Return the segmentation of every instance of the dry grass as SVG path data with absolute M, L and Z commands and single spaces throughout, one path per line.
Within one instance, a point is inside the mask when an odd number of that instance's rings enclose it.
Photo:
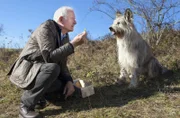
M 164 39 L 163 43 L 154 50 L 155 55 L 160 61 L 163 65 L 174 71 L 174 75 L 170 77 L 160 77 L 153 80 L 149 80 L 141 79 L 140 86 L 136 89 L 128 89 L 126 85 L 124 86 L 119 86 L 115 84 L 115 82 L 119 75 L 119 67 L 117 62 L 116 51 L 116 41 L 108 36 L 103 37 L 103 40 L 95 41 L 90 41 L 82 46 L 77 48 L 74 54 L 70 58 L 68 65 L 72 74 L 74 79 L 80 78 L 87 81 L 91 81 L 94 85 L 96 94 L 87 98 L 70 98 L 64 102 L 58 102 L 56 105 L 50 104 L 45 108 L 41 112 L 48 118 L 113 118 L 179 118 L 180 116 L 180 60 L 180 53 L 179 49 L 180 45 L 180 36 L 175 33 L 176 36 L 170 37 L 172 38 Z M 18 107 L 20 95 L 22 91 L 11 84 L 3 72 L 0 77 L 0 118 L 14 118 L 18 117 Z M 4 62 L 9 64 L 13 61 L 5 62 L 5 59 Z M 171 37 L 176 37 L 175 39 Z

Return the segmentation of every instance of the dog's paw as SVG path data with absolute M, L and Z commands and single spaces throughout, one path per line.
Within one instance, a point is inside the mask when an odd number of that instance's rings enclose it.
M 137 80 L 135 79 L 131 79 L 131 81 L 128 87 L 129 88 L 137 88 L 138 84 Z
M 122 78 L 116 81 L 118 82 L 115 82 L 119 85 L 124 85 L 128 82 L 125 81 L 127 80 L 123 78 L 122 80 Z
M 137 85 L 130 84 L 128 87 L 130 89 L 137 88 Z

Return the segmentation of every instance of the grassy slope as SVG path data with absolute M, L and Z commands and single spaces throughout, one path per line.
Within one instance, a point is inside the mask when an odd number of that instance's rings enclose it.
M 170 69 L 174 70 L 175 74 L 171 77 L 165 77 L 157 78 L 154 80 L 148 80 L 141 79 L 140 86 L 136 89 L 131 90 L 127 89 L 127 86 L 119 86 L 115 84 L 115 82 L 119 75 L 119 67 L 117 63 L 116 52 L 116 44 L 115 40 L 111 39 L 105 39 L 109 37 L 104 37 L 104 40 L 98 41 L 91 41 L 83 46 L 76 49 L 76 53 L 70 57 L 69 66 L 74 79 L 79 78 L 87 81 L 91 81 L 94 85 L 96 94 L 88 98 L 83 99 L 71 98 L 64 102 L 58 102 L 57 106 L 50 104 L 44 109 L 40 111 L 48 118 L 86 118 L 84 117 L 93 118 L 120 118 L 118 117 L 127 118 L 176 118 L 180 117 L 180 78 L 179 61 L 180 63 L 179 55 L 180 53 L 178 48 L 179 46 L 177 39 L 174 39 L 177 44 L 171 44 L 167 43 L 166 45 L 160 45 L 161 48 L 156 48 L 155 54 L 162 64 Z M 4 77 L 4 73 L 2 73 L 0 77 L 0 118 L 13 118 L 18 117 L 18 110 L 19 98 L 22 91 L 10 83 L 7 78 Z M 167 46 L 169 48 L 167 51 Z

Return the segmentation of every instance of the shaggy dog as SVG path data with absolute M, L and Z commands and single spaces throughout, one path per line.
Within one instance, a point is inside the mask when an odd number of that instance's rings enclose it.
M 126 82 L 126 78 L 130 77 L 130 81 L 129 88 L 133 88 L 138 86 L 138 76 L 141 74 L 145 75 L 149 78 L 153 78 L 158 76 L 168 71 L 165 67 L 161 66 L 157 59 L 153 56 L 150 46 L 147 43 L 141 36 L 137 31 L 133 23 L 133 15 L 131 10 L 130 9 L 126 9 L 124 15 L 119 12 L 116 13 L 116 17 L 113 23 L 109 28 L 110 30 L 116 38 L 117 42 L 118 52 L 118 60 L 121 68 L 120 73 L 119 81 L 117 82 L 120 84 L 124 84 L 122 83 Z

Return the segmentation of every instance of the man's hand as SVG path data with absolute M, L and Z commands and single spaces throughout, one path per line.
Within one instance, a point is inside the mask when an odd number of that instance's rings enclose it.
M 74 87 L 73 83 L 70 81 L 69 80 L 65 86 L 63 94 L 65 94 L 65 99 L 71 95 L 72 95 L 75 90 Z
M 77 47 L 77 46 L 82 44 L 86 42 L 87 40 L 87 33 L 88 32 L 84 31 L 80 34 L 79 34 L 75 37 L 74 38 L 70 43 L 75 47 Z

